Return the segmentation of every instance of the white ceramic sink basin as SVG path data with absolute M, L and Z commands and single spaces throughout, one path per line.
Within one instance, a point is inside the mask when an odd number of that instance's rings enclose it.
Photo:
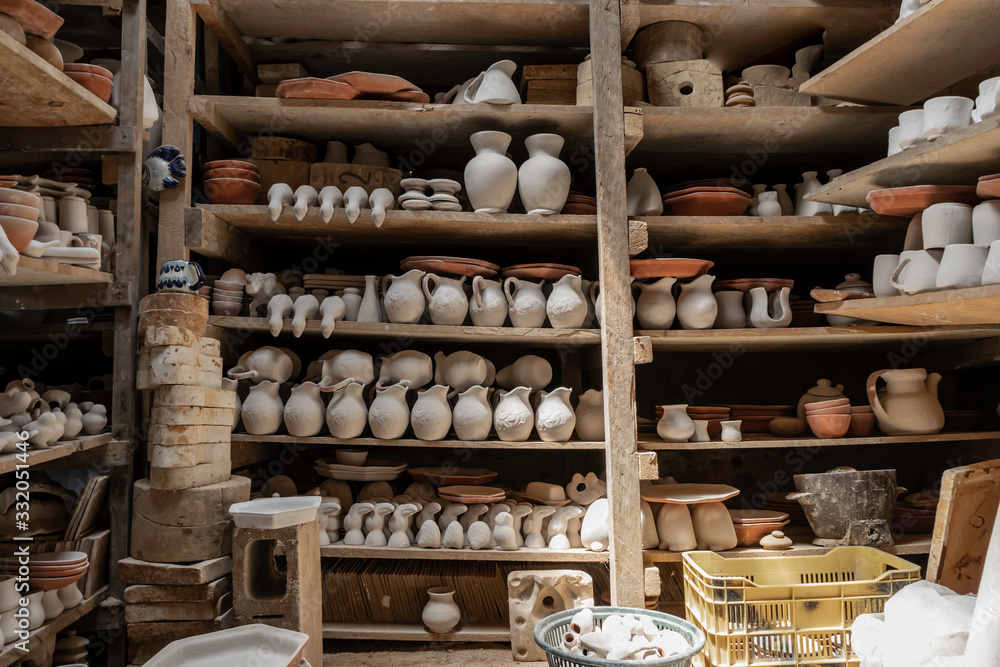
M 246 502 L 234 504 L 229 509 L 237 527 L 276 529 L 310 522 L 316 518 L 321 499 L 320 496 L 292 496 L 294 497 L 259 498 Z
M 258 667 L 298 667 L 303 649 L 309 638 L 306 634 L 259 624 L 252 624 L 173 641 L 146 663 L 147 667 L 217 667 L 225 665 L 254 665 Z

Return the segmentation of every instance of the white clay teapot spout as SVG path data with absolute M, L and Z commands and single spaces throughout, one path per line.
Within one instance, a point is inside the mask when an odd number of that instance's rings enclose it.
M 468 351 L 457 351 L 448 356 L 439 351 L 434 356 L 435 369 L 434 378 L 435 383 L 446 385 L 458 392 L 462 392 L 472 386 L 484 384 L 487 378 L 489 369 L 486 360 L 479 355 Z
M 757 328 L 781 328 L 790 326 L 792 315 L 789 300 L 790 288 L 784 287 L 769 296 L 763 287 L 756 287 L 750 290 L 751 304 L 750 323 Z M 769 305 L 773 315 L 769 313 Z
M 293 369 L 293 360 L 286 352 L 279 348 L 271 346 L 265 346 L 246 353 L 240 358 L 236 366 L 228 371 L 227 375 L 232 379 L 248 379 L 255 383 L 266 381 L 272 381 L 282 383 L 290 379 Z
M 926 369 L 920 368 L 875 371 L 870 375 L 866 385 L 868 398 L 878 421 L 879 429 L 887 435 L 918 435 L 938 433 L 943 427 L 945 422 L 944 413 L 937 396 L 938 385 L 942 376 L 937 373 L 927 373 Z M 884 395 L 880 398 L 876 390 L 877 381 L 880 377 L 887 383 L 887 389 Z
M 405 350 L 382 358 L 377 386 L 384 386 L 406 381 L 411 389 L 422 388 L 434 379 L 432 358 L 423 352 L 412 350 Z
M 373 357 L 369 354 L 358 350 L 346 350 L 340 352 L 331 358 L 323 361 L 321 387 L 323 391 L 332 391 L 341 384 L 349 381 L 358 382 L 365 386 L 371 383 L 375 377 Z

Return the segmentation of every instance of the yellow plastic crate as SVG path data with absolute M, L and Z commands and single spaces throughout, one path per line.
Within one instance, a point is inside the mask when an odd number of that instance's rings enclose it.
M 882 612 L 886 600 L 907 585 L 921 579 L 919 566 L 876 549 L 867 547 L 841 547 L 819 556 L 781 556 L 750 558 L 725 558 L 713 552 L 691 552 L 683 554 L 685 598 L 688 619 L 706 634 L 706 642 L 700 663 L 712 667 L 774 667 L 816 665 L 857 667 L 861 662 L 851 651 L 851 629 L 854 619 L 861 614 Z

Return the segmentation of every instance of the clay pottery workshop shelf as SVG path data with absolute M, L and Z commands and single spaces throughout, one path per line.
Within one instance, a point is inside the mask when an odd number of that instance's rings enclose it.
M 715 502 L 720 502 L 739 494 L 739 489 L 723 484 L 712 484 L 684 483 L 682 484 L 669 484 L 653 485 L 641 488 L 640 493 L 642 499 L 649 502 L 676 504 L 691 504 Z
M 261 187 L 259 182 L 235 178 L 213 178 L 204 180 L 203 185 L 207 196 L 212 204 L 253 204 L 256 200 Z
M 459 485 L 476 486 L 487 484 L 495 478 L 498 473 L 487 469 L 469 468 L 452 468 L 447 470 L 426 467 L 422 468 L 414 468 L 407 470 L 414 481 L 439 486 Z
M 747 292 L 757 287 L 762 287 L 767 292 L 777 291 L 786 287 L 790 289 L 795 285 L 793 280 L 770 278 L 762 279 L 734 279 L 714 282 L 715 291 L 732 290 Z
M 677 216 L 742 216 L 751 203 L 752 198 L 744 193 L 700 191 L 680 196 L 666 196 L 663 201 L 665 214 Z
M 976 192 L 976 186 L 948 186 L 923 185 L 870 191 L 867 200 L 872 210 L 879 214 L 901 217 L 911 217 L 936 203 L 959 203 L 975 205 L 981 201 Z
M 255 165 L 251 163 L 239 160 L 219 160 L 208 162 L 203 165 L 203 170 L 207 171 L 226 168 L 231 169 L 240 169 L 252 171 L 259 176 L 259 168 Z
M 581 275 L 581 270 L 577 267 L 568 265 L 540 263 L 538 264 L 525 264 L 506 267 L 501 270 L 501 276 L 504 278 L 514 278 L 532 280 L 546 280 L 557 281 L 567 275 Z
M 260 183 L 260 178 L 259 173 L 247 169 L 231 168 L 217 168 L 209 170 L 204 173 L 203 180 L 223 178 L 235 178 L 253 182 Z
M 884 546 L 893 544 L 889 528 L 894 514 L 895 500 L 904 489 L 896 486 L 896 471 L 891 469 L 865 471 L 839 471 L 815 474 L 801 474 L 793 476 L 797 492 L 788 495 L 787 500 L 798 500 L 803 507 L 810 526 L 817 538 L 813 543 L 822 546 Z
M 980 177 L 976 190 L 977 196 L 984 199 L 989 199 L 1000 198 L 1000 174 L 992 174 Z
M 106 103 L 110 100 L 113 85 L 113 81 L 101 75 L 87 72 L 78 72 L 70 71 L 65 74 Z
M 357 99 L 361 96 L 360 92 L 348 84 L 341 82 L 312 77 L 284 80 L 277 87 L 275 96 L 280 99 L 316 99 L 349 100 Z
M 680 279 L 695 278 L 705 275 L 714 264 L 713 262 L 706 260 L 686 258 L 658 258 L 654 259 L 637 259 L 630 260 L 630 273 L 633 278 L 651 278 L 672 277 Z
M 2 228 L 13 247 L 20 253 L 28 246 L 38 228 L 38 222 L 24 218 L 5 215 L 0 215 L 0 228 Z
M 105 67 L 97 65 L 78 63 L 66 63 L 63 67 L 63 71 L 68 74 L 72 72 L 77 73 L 88 73 L 102 76 L 113 81 L 113 73 Z

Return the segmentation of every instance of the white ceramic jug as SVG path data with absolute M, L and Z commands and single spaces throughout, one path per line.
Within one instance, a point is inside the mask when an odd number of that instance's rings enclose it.
M 374 362 L 370 354 L 357 350 L 343 350 L 324 360 L 322 364 L 321 387 L 324 391 L 330 391 L 340 383 L 347 381 L 358 382 L 365 386 L 369 384 L 375 379 Z
M 324 404 L 320 396 L 320 386 L 313 382 L 306 382 L 291 388 L 291 394 L 284 407 L 283 414 L 285 426 L 290 435 L 298 437 L 309 437 L 319 435 L 325 420 Z
M 508 314 L 508 305 L 504 293 L 501 281 L 489 280 L 477 275 L 473 280 L 472 287 L 472 298 L 469 302 L 469 314 L 473 325 L 487 327 L 500 327 L 504 325 Z
M 664 277 L 652 283 L 634 283 L 641 293 L 636 301 L 636 314 L 641 329 L 664 330 L 669 329 L 673 324 L 677 310 L 672 290 L 677 278 L 671 277 Z
M 449 387 L 445 385 L 435 385 L 418 393 L 418 397 L 410 412 L 410 424 L 417 439 L 430 441 L 444 439 L 452 425 L 452 411 L 447 399 Z
M 376 394 L 368 411 L 368 420 L 373 436 L 380 439 L 397 439 L 402 437 L 406 430 L 409 423 L 409 408 L 406 401 L 406 394 L 407 388 L 405 384 L 400 383 L 386 387 L 376 388 Z
M 626 188 L 627 202 L 627 216 L 658 216 L 663 214 L 663 200 L 656 183 L 645 168 L 637 168 L 628 183 Z
M 558 156 L 564 144 L 563 138 L 556 134 L 543 133 L 530 136 L 524 141 L 530 158 L 522 164 L 518 172 L 518 189 L 522 203 L 528 214 L 538 214 L 549 215 L 559 213 L 565 205 L 571 183 L 570 169 Z
M 498 392 L 499 400 L 494 411 L 494 426 L 500 440 L 514 442 L 527 440 L 531 433 L 534 422 L 534 417 L 532 409 L 528 401 L 529 387 L 518 387 L 506 392 Z
M 567 274 L 552 285 L 552 289 L 546 303 L 546 313 L 551 326 L 556 329 L 578 328 L 582 326 L 587 313 L 587 302 L 582 290 L 582 279 L 580 275 Z
M 427 309 L 432 322 L 437 325 L 460 325 L 464 322 L 469 309 L 469 303 L 464 289 L 465 275 L 458 279 L 443 277 L 429 273 L 424 276 L 422 281 L 423 291 L 428 303 Z
M 421 287 L 421 281 L 425 274 L 421 270 L 413 269 L 400 276 L 386 275 L 383 279 L 383 303 L 389 322 L 411 324 L 419 321 L 424 312 L 427 303 Z
M 273 381 L 267 380 L 250 387 L 249 393 L 243 404 L 241 417 L 247 432 L 252 435 L 268 435 L 276 433 L 282 424 L 283 405 L 278 392 L 280 384 Z
M 575 412 L 576 418 L 576 432 L 579 439 L 583 441 L 603 441 L 605 437 L 605 427 L 603 397 L 603 392 L 595 389 L 589 389 L 581 395 Z
M 832 215 L 833 211 L 831 205 L 827 203 L 809 201 L 805 199 L 806 196 L 822 188 L 822 186 L 817 177 L 819 172 L 813 171 L 803 172 L 803 179 L 802 186 L 799 192 L 795 213 L 796 216 L 809 216 Z
M 233 379 L 248 379 L 255 383 L 268 380 L 280 383 L 289 380 L 292 374 L 293 364 L 291 356 L 279 347 L 265 346 L 246 353 L 239 359 L 236 366 L 228 371 L 228 376 Z
M 935 373 L 928 374 L 924 368 L 909 368 L 877 371 L 869 376 L 866 386 L 867 396 L 875 414 L 881 431 L 888 435 L 918 435 L 938 433 L 944 426 L 945 416 L 937 394 L 941 374 Z M 877 380 L 881 377 L 888 384 L 885 394 L 880 398 L 876 390 Z
M 509 306 L 509 316 L 513 327 L 530 328 L 542 327 L 546 319 L 546 299 L 542 291 L 543 280 L 536 283 L 511 277 L 506 279 L 504 286 L 505 293 Z
M 492 65 L 469 84 L 464 93 L 464 101 L 469 104 L 484 103 L 501 105 L 520 104 L 520 98 L 517 86 L 513 83 L 512 78 L 517 68 L 517 64 L 509 60 L 502 60 Z
M 331 397 L 326 409 L 326 423 L 331 436 L 339 438 L 357 438 L 362 434 L 368 422 L 368 410 L 362 394 L 364 386 L 356 382 L 351 382 L 332 392 Z
M 547 442 L 564 442 L 570 440 L 576 424 L 576 417 L 570 402 L 571 389 L 566 387 L 558 387 L 549 392 L 539 392 L 540 401 L 535 415 L 535 425 L 540 439 Z
M 681 286 L 681 293 L 677 301 L 677 316 L 683 328 L 689 330 L 710 329 L 715 322 L 718 310 L 718 306 L 712 290 L 712 284 L 715 279 L 714 276 L 706 274 L 697 278 L 690 282 Z
M 474 441 L 485 440 L 488 436 L 493 424 L 493 413 L 488 400 L 488 387 L 480 385 L 475 385 L 460 393 L 452 411 L 452 420 L 457 438 L 464 441 Z

